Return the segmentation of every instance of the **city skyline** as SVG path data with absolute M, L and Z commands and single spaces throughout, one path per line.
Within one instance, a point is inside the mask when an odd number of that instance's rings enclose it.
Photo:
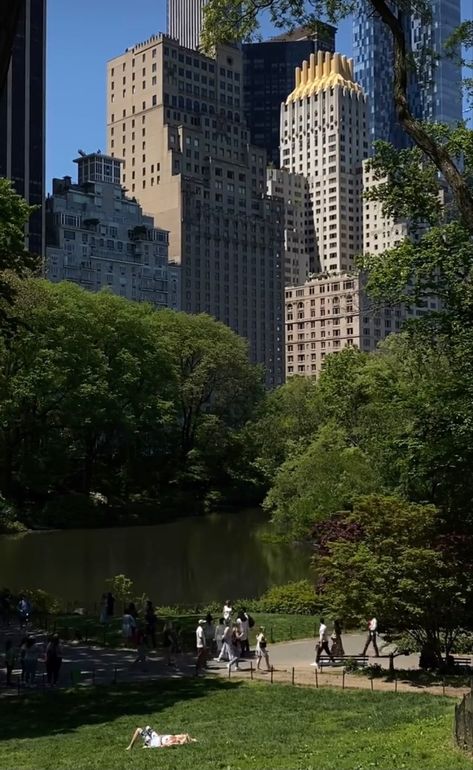
M 104 0 L 99 4 L 89 0 L 83 0 L 81 7 L 81 24 L 88 28 L 87 56 L 84 58 L 84 42 L 77 34 L 77 19 L 70 15 L 59 0 L 48 0 L 47 50 L 47 110 L 46 187 L 50 190 L 53 177 L 61 177 L 67 174 L 74 176 L 75 168 L 71 159 L 76 156 L 79 147 L 91 153 L 99 148 L 105 151 L 106 139 L 106 77 L 107 61 L 123 53 L 127 47 L 131 47 L 155 33 L 164 32 L 166 28 L 166 3 L 157 4 L 152 0 L 137 0 L 133 7 L 123 0 Z M 351 50 L 351 20 L 347 20 L 338 26 L 337 37 L 338 47 L 345 53 L 349 54 Z M 262 29 L 263 38 L 276 33 L 266 20 Z M 107 36 L 103 35 L 103 29 L 107 29 Z

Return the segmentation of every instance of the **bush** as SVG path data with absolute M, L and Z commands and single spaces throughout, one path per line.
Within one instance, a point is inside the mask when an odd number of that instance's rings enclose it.
M 271 588 L 263 594 L 258 603 L 258 607 L 259 611 L 270 613 L 296 614 L 303 615 L 315 615 L 320 608 L 316 599 L 314 589 L 310 582 L 306 580 L 302 580 L 297 582 L 292 582 L 279 586 L 275 586 Z
M 27 531 L 26 527 L 19 521 L 17 513 L 13 507 L 7 503 L 4 499 L 0 497 L 0 533 L 9 534 L 15 534 Z
M 34 613 L 58 614 L 61 610 L 61 603 L 59 599 L 51 594 L 41 589 L 25 589 L 19 592 L 19 595 L 28 599 Z

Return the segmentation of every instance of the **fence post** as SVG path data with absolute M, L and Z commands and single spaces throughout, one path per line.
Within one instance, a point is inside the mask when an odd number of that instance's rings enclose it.
M 271 684 L 273 684 L 273 677 L 274 669 L 272 665 L 271 666 Z
M 372 692 L 374 688 L 374 679 L 372 675 L 370 678 L 370 682 L 371 690 Z
M 231 676 L 231 668 L 232 667 L 228 666 L 228 677 L 230 680 Z
M 250 677 L 252 681 L 253 679 L 253 664 L 251 660 L 250 662 Z
M 345 677 L 346 671 L 345 673 L 345 668 L 343 668 L 342 675 L 342 689 L 345 689 Z
M 318 679 L 318 667 L 316 666 L 314 671 L 315 673 L 315 678 L 316 688 L 320 687 L 319 686 Z
M 293 666 L 292 668 L 292 683 L 293 687 L 295 683 L 295 670 Z
M 395 688 L 394 688 L 396 693 L 398 690 L 398 685 L 397 672 L 395 672 L 394 681 Z

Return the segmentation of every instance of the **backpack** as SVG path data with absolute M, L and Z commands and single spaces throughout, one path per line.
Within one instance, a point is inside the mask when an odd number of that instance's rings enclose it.
M 255 624 L 255 620 L 253 619 L 251 615 L 248 615 L 248 620 L 249 628 L 253 628 Z

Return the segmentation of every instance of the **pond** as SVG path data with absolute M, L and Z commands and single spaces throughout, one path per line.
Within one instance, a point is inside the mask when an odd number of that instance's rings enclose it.
M 89 606 L 99 601 L 107 578 L 123 573 L 132 579 L 137 594 L 146 593 L 157 604 L 191 604 L 229 598 L 258 597 L 267 587 L 309 577 L 310 549 L 305 546 L 271 542 L 261 536 L 271 528 L 265 515 L 259 510 L 245 510 L 238 513 L 215 513 L 202 517 L 183 518 L 167 523 L 151 526 L 35 532 L 19 536 L 0 536 L 0 585 L 15 589 L 35 587 L 43 589 L 69 602 L 77 601 Z

